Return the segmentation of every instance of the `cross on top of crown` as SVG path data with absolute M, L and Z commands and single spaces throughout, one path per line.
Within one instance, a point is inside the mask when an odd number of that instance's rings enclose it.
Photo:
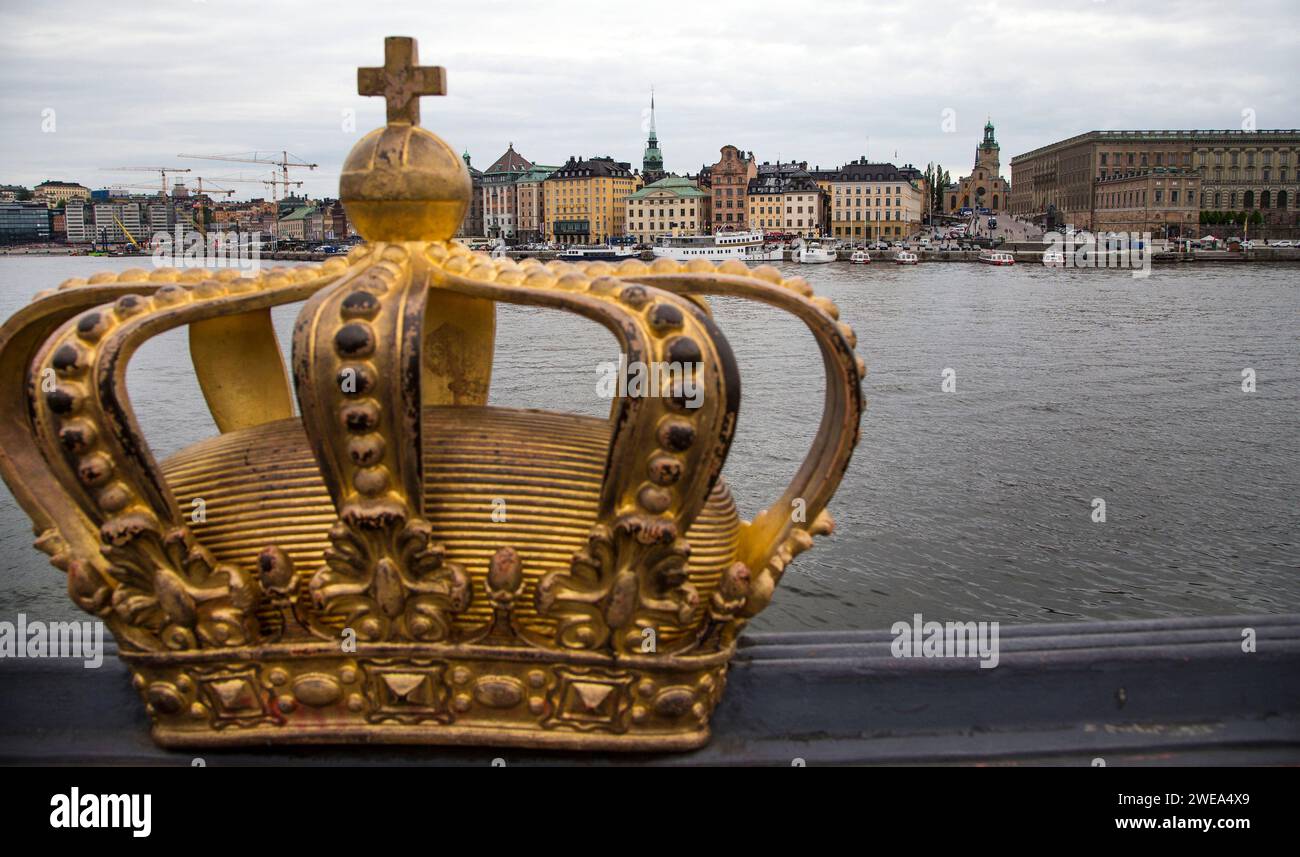
M 446 95 L 446 68 L 439 66 L 418 66 L 418 44 L 413 38 L 390 36 L 385 39 L 385 61 L 383 67 L 363 67 L 358 69 L 358 93 L 364 96 L 384 96 L 386 103 L 388 123 L 419 124 L 419 105 L 420 95 Z

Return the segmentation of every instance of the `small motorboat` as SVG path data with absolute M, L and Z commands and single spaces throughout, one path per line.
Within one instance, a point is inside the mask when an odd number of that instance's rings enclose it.
M 837 259 L 836 251 L 825 246 L 820 241 L 805 241 L 801 239 L 795 244 L 794 261 L 805 264 L 817 264 L 833 262 Z
M 1015 260 L 1013 254 L 1009 252 L 988 250 L 984 250 L 979 253 L 978 261 L 985 264 L 1000 266 L 1010 266 L 1015 264 Z
M 853 252 L 849 261 L 853 264 L 868 264 L 872 261 L 867 250 L 859 249 Z
M 897 264 L 904 265 L 913 265 L 918 264 L 918 257 L 915 253 L 907 251 L 901 251 L 895 255 L 894 259 Z
M 1046 251 L 1043 253 L 1042 264 L 1046 267 L 1065 267 L 1065 261 L 1064 254 L 1060 251 Z

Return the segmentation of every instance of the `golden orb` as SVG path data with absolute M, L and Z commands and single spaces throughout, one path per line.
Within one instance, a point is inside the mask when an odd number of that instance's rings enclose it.
M 340 197 L 358 233 L 370 242 L 425 241 L 447 241 L 456 235 L 469 206 L 472 190 L 471 180 L 465 164 L 450 146 L 434 133 L 415 125 L 395 123 L 369 133 L 353 147 L 344 164 L 340 181 Z

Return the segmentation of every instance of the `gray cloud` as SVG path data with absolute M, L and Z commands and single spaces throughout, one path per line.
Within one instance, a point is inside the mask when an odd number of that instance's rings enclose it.
M 109 165 L 185 165 L 205 176 L 261 174 L 253 167 L 176 161 L 177 153 L 288 150 L 322 168 L 302 175 L 314 196 L 335 193 L 339 164 L 357 136 L 382 123 L 382 103 L 355 94 L 355 66 L 380 64 L 385 34 L 419 37 L 423 63 L 447 65 L 451 94 L 424 102 L 423 122 L 484 167 L 512 141 L 530 160 L 558 164 L 571 154 L 607 154 L 639 163 L 643 138 L 641 116 L 651 83 L 657 92 L 659 134 L 669 170 L 695 170 L 727 142 L 754 151 L 760 160 L 801 159 L 828 167 L 861 155 L 917 163 L 940 161 L 956 176 L 968 168 L 986 115 L 996 123 L 1006 165 L 1012 155 L 1093 128 L 1228 128 L 1240 126 L 1242 109 L 1255 109 L 1259 127 L 1298 127 L 1300 108 L 1292 90 L 1300 71 L 1293 3 L 1269 0 L 1225 6 L 1211 0 L 1074 2 L 805 2 L 520 3 L 516 2 L 342 4 L 200 0 L 137 3 L 128 10 L 71 0 L 4 7 L 0 39 L 0 181 L 28 183 L 65 177 L 90 184 L 147 183 L 153 177 L 99 171 Z M 57 133 L 41 133 L 41 110 L 56 110 Z M 357 133 L 342 131 L 342 110 L 357 110 Z M 957 113 L 956 134 L 939 130 L 944 109 Z

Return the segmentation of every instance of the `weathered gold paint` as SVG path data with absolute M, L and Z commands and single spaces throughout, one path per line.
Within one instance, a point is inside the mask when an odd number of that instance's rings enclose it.
M 857 440 L 863 366 L 834 304 L 772 268 L 676 261 L 570 264 L 484 257 L 451 240 L 468 204 L 469 176 L 449 146 L 418 126 L 418 95 L 445 92 L 445 73 L 419 67 L 414 42 L 388 40 L 385 67 L 360 71 L 360 91 L 386 96 L 390 124 L 360 141 L 345 164 L 340 195 L 368 244 L 342 259 L 245 278 L 199 271 L 107 272 L 41 295 L 0 329 L 0 474 L 29 515 L 76 603 L 105 621 L 116 638 L 162 745 L 192 747 L 278 743 L 445 743 L 601 750 L 683 750 L 704 743 L 739 630 L 767 604 L 789 561 L 832 527 L 826 508 Z M 740 522 L 721 471 L 736 427 L 739 377 L 728 348 L 706 313 L 709 294 L 753 299 L 798 316 L 819 343 L 827 377 L 825 407 L 816 440 L 789 488 L 752 522 Z M 608 328 L 630 360 L 697 361 L 705 401 L 698 409 L 660 397 L 616 398 L 608 420 L 487 406 L 497 302 L 574 312 Z M 196 374 L 221 434 L 157 463 L 140 430 L 124 388 L 129 358 L 144 341 L 176 327 L 189 327 Z M 295 416 L 269 314 L 273 307 L 302 301 L 290 365 L 301 416 Z M 797 499 L 807 517 L 790 515 Z

